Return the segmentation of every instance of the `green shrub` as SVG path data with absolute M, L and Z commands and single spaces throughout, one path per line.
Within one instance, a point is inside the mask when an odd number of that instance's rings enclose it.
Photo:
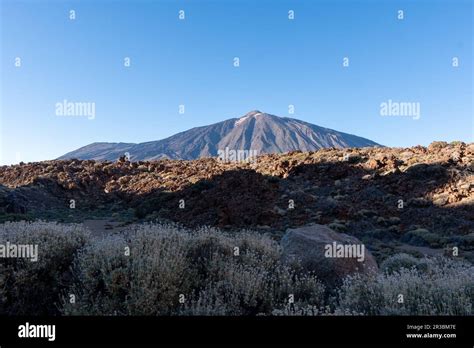
M 474 250 L 474 233 L 470 233 L 470 234 L 462 236 L 459 237 L 459 241 L 458 242 L 460 246 L 468 250 Z
M 434 247 L 434 248 L 441 247 L 445 240 L 444 238 L 423 228 L 419 228 L 408 232 L 402 236 L 401 241 L 412 245 Z
M 383 261 L 380 267 L 385 273 L 391 274 L 402 269 L 402 268 L 409 269 L 415 268 L 421 271 L 427 271 L 428 267 L 428 262 L 424 259 L 419 259 L 410 255 L 404 253 L 400 253 L 392 256 Z
M 429 148 L 431 150 L 439 150 L 447 146 L 448 144 L 447 142 L 443 141 L 432 141 L 434 142 L 430 143 Z

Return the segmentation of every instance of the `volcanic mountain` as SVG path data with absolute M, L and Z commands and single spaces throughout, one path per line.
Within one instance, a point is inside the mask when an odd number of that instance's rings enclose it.
M 58 159 L 83 159 L 106 160 L 114 161 L 128 152 L 132 161 L 143 160 L 153 160 L 163 158 L 192 160 L 203 157 L 214 157 L 218 155 L 218 150 L 251 150 L 256 154 L 273 153 L 283 153 L 293 151 L 314 151 L 322 148 L 371 147 L 380 145 L 370 140 L 357 136 L 314 125 L 297 119 L 276 116 L 258 111 L 252 111 L 240 118 L 234 118 L 210 125 L 190 129 L 161 140 L 141 143 L 93 143 L 63 155 Z

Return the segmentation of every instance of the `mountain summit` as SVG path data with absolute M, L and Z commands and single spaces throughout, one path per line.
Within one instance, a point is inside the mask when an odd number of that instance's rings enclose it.
M 379 146 L 378 144 L 368 139 L 318 126 L 296 119 L 271 115 L 260 111 L 254 110 L 239 118 L 234 118 L 210 125 L 190 129 L 161 140 L 136 144 L 130 143 L 93 143 L 61 156 L 59 159 L 73 159 L 116 160 L 128 152 L 131 160 L 152 160 L 164 158 L 192 160 L 203 157 L 212 157 L 217 156 L 219 150 L 250 150 L 259 154 L 270 153 L 280 153 L 299 150 L 304 151 L 311 151 L 331 147 L 339 148 L 352 147 L 364 147 Z

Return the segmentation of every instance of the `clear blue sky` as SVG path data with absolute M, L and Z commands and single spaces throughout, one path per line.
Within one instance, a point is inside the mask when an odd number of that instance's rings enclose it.
M 1 0 L 1 141 L 0 164 L 51 159 L 93 142 L 139 142 L 157 140 L 187 129 L 240 116 L 254 109 L 282 116 L 291 116 L 322 126 L 365 137 L 388 146 L 426 145 L 435 140 L 473 142 L 473 6 L 471 0 L 347 1 L 284 0 L 64 1 L 23 1 Z M 380 103 L 388 100 L 420 102 L 421 118 L 417 121 L 407 117 L 380 117 Z M 55 104 L 65 99 L 78 102 L 87 101 L 96 103 L 96 119 L 90 120 L 85 117 L 60 117 L 55 114 Z M 123 67 L 123 57 L 131 57 L 131 68 Z M 397 20 L 398 9 L 404 9 L 405 20 Z M 459 68 L 452 68 L 452 57 L 459 57 Z M 341 59 L 350 57 L 350 66 L 344 69 Z M 178 20 L 179 9 L 185 10 L 186 20 Z M 240 57 L 240 68 L 233 67 L 233 57 Z M 288 104 L 295 105 L 295 115 L 288 115 Z M 295 10 L 295 20 L 288 20 L 288 10 Z M 70 9 L 76 10 L 76 20 L 69 20 Z M 22 67 L 15 67 L 15 57 L 21 57 Z M 185 114 L 178 114 L 179 104 L 185 104 Z

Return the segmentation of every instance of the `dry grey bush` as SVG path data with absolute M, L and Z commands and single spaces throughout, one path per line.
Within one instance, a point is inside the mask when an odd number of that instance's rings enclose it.
M 89 232 L 80 225 L 64 225 L 48 222 L 37 221 L 33 223 L 25 222 L 5 223 L 0 225 L 0 245 L 9 242 L 13 244 L 29 244 L 38 245 L 38 262 L 32 262 L 28 259 L 12 258 L 0 258 L 0 314 L 19 315 L 41 315 L 56 314 L 61 292 L 68 286 L 71 278 L 70 267 L 78 250 L 85 246 L 89 238 Z
M 388 272 L 365 276 L 356 275 L 346 278 L 338 293 L 336 304 L 335 314 L 347 314 L 354 313 L 371 315 L 474 315 L 474 268 L 472 264 L 441 257 L 433 259 L 425 259 L 420 262 L 427 265 L 426 269 L 419 270 L 416 266 L 409 269 L 404 267 Z M 403 303 L 398 302 L 399 294 L 403 295 Z
M 405 255 L 396 255 L 386 260 L 383 265 L 384 273 L 362 276 L 347 277 L 339 289 L 325 289 L 315 276 L 304 272 L 296 265 L 281 264 L 281 251 L 278 244 L 269 237 L 250 231 L 227 233 L 211 228 L 203 228 L 192 231 L 173 225 L 149 224 L 132 226 L 127 232 L 94 240 L 82 226 L 39 222 L 32 223 L 18 222 L 0 225 L 0 243 L 7 241 L 20 244 L 39 244 L 39 262 L 20 259 L 0 259 L 0 314 L 129 315 L 400 315 L 444 314 L 449 315 L 472 315 L 474 298 L 474 267 L 470 264 L 444 258 L 419 260 Z M 404 295 L 404 303 L 397 303 L 398 294 Z M 76 302 L 70 303 L 70 294 L 75 294 Z M 289 295 L 294 295 L 294 303 L 289 302 Z M 130 255 L 126 256 L 126 247 L 130 248 Z M 180 295 L 184 295 L 184 303 L 180 302 Z
M 189 289 L 193 275 L 187 267 L 186 260 L 184 256 L 185 246 L 188 240 L 188 236 L 180 233 L 173 228 L 162 226 L 154 228 L 149 225 L 136 227 L 125 236 L 111 236 L 97 242 L 84 249 L 74 263 L 75 281 L 68 294 L 75 294 L 78 300 L 74 305 L 64 300 L 63 313 L 68 314 L 101 315 L 152 315 L 169 313 L 180 293 Z M 130 248 L 130 255 L 126 256 L 126 247 Z
M 84 249 L 74 264 L 76 280 L 69 293 L 77 294 L 78 302 L 71 304 L 64 298 L 62 313 L 74 315 L 168 315 L 172 314 L 187 315 L 240 315 L 269 314 L 275 307 L 283 305 L 291 293 L 299 301 L 321 305 L 324 297 L 324 288 L 314 276 L 300 274 L 280 263 L 280 251 L 278 245 L 268 237 L 246 231 L 231 235 L 212 228 L 204 228 L 194 231 L 188 231 L 172 225 L 160 225 L 147 224 L 137 226 L 125 235 L 109 237 Z M 125 246 L 130 247 L 130 256 L 125 255 Z M 179 303 L 180 295 L 184 295 L 185 303 Z

